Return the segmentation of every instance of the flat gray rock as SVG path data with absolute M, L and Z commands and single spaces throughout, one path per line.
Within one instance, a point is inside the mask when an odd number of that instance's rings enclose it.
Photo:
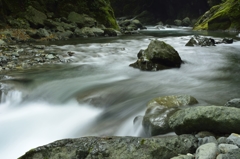
M 72 159 L 91 159 L 95 158 L 98 159 L 102 158 L 117 159 L 135 159 L 139 158 L 144 159 L 169 159 L 180 154 L 184 154 L 191 153 L 195 152 L 197 143 L 197 139 L 192 135 L 181 135 L 179 136 L 174 136 L 161 138 L 161 137 L 148 138 L 132 137 L 86 137 L 75 139 L 67 139 L 56 141 L 47 145 L 36 148 L 29 151 L 18 159 L 44 159 L 49 158 L 53 159 L 57 158 Z
M 185 134 L 197 132 L 202 131 L 209 131 L 217 134 L 222 133 L 226 134 L 227 133 L 231 134 L 230 133 L 234 132 L 236 133 L 240 133 L 240 120 L 239 116 L 240 112 L 240 109 L 232 107 L 216 106 L 200 106 L 196 107 L 192 107 L 177 111 L 177 112 L 172 115 L 169 119 L 169 126 L 174 130 L 176 134 Z

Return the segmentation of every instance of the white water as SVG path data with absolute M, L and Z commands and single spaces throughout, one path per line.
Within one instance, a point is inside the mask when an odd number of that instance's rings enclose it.
M 179 94 L 188 94 L 193 96 L 198 99 L 201 105 L 222 105 L 229 99 L 240 96 L 239 89 L 240 78 L 239 71 L 239 59 L 240 41 L 230 45 L 222 44 L 215 47 L 185 47 L 186 42 L 191 38 L 186 31 L 177 29 L 172 32 L 165 31 L 158 33 L 159 36 L 154 37 L 152 32 L 150 36 L 122 37 L 118 39 L 85 42 L 77 41 L 63 45 L 51 45 L 51 49 L 66 52 L 71 51 L 75 53 L 73 59 L 77 62 L 62 68 L 46 69 L 46 71 L 39 70 L 22 72 L 9 73 L 10 78 L 3 81 L 12 87 L 11 91 L 2 95 L 3 102 L 0 106 L 0 157 L 6 159 L 15 159 L 31 149 L 60 139 L 78 137 L 92 135 L 105 135 L 136 136 L 141 135 L 141 127 L 132 124 L 134 117 L 144 114 L 147 102 L 151 99 L 159 96 Z M 140 49 L 146 49 L 151 39 L 157 38 L 172 45 L 179 53 L 184 63 L 180 69 L 172 69 L 155 72 L 143 72 L 127 66 L 137 60 L 137 54 Z M 30 79 L 30 83 L 17 82 L 9 80 L 12 78 Z M 180 31 L 178 37 L 174 31 Z

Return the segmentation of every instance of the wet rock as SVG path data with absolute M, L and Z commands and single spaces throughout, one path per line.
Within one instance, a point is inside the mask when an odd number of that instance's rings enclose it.
M 51 54 L 47 54 L 45 57 L 48 59 L 54 59 L 55 57 Z
M 103 28 L 104 34 L 104 36 L 117 36 L 119 33 L 115 30 L 111 28 L 105 28 L 104 30 Z
M 222 152 L 224 154 L 229 152 L 235 149 L 238 149 L 239 147 L 235 145 L 229 144 L 220 144 L 219 146 L 218 144 L 218 148 L 221 154 Z
M 164 108 L 160 106 L 152 107 L 147 109 L 145 114 L 143 118 L 142 124 L 145 132 L 148 136 L 154 136 L 162 134 L 164 134 L 174 131 L 169 127 L 168 123 L 169 117 L 174 113 L 180 109 L 176 108 Z
M 200 36 L 198 35 L 194 35 L 187 43 L 185 46 L 196 46 L 194 45 L 201 46 L 215 46 L 216 43 L 214 39 Z
M 169 120 L 169 126 L 178 134 L 188 133 L 192 133 L 198 131 L 209 131 L 217 134 L 222 133 L 229 133 L 234 132 L 239 133 L 240 131 L 240 127 L 237 125 L 240 125 L 240 120 L 239 116 L 240 112 L 240 109 L 231 107 L 217 106 L 199 106 L 197 107 L 192 107 L 181 110 L 178 111 L 171 116 Z
M 175 156 L 179 154 L 185 154 L 194 152 L 196 149 L 196 138 L 191 135 L 179 135 L 181 136 L 164 137 L 166 138 L 157 137 L 151 138 L 129 137 L 84 137 L 76 139 L 68 139 L 56 141 L 47 145 L 36 148 L 29 151 L 19 159 L 33 159 L 55 158 L 55 157 L 67 159 L 76 158 L 112 158 L 117 159 L 150 158 L 155 158 L 168 159 Z
M 205 144 L 199 147 L 198 148 L 196 151 L 196 158 L 199 159 L 216 159 L 216 157 L 218 153 L 218 149 L 217 144 L 213 143 L 208 143 L 206 144 Z
M 232 107 L 240 108 L 240 98 L 235 98 L 230 100 L 223 106 Z
M 177 51 L 171 46 L 162 41 L 156 40 L 152 40 L 146 50 L 140 50 L 137 56 L 138 56 L 138 60 L 134 63 L 129 65 L 132 67 L 137 68 L 138 68 L 145 71 L 154 71 L 166 69 L 171 68 L 179 68 L 181 65 L 182 61 Z
M 187 43 L 185 46 L 193 46 L 198 45 L 198 43 L 193 36 L 192 38 L 191 36 L 191 38 Z
M 162 105 L 160 106 L 171 107 L 175 107 L 191 105 L 197 104 L 198 102 L 195 98 L 189 95 L 171 95 L 173 96 L 168 96 L 158 97 L 153 99 L 148 102 L 147 107 L 155 106 Z
M 89 15 L 83 14 L 79 14 L 75 12 L 70 12 L 68 16 L 68 21 L 72 22 L 70 23 L 75 23 L 79 26 L 78 27 L 82 28 L 83 27 L 95 27 L 97 24 L 96 20 L 91 17 L 87 16 Z
M 233 38 L 224 38 L 222 41 L 222 43 L 228 44 L 232 44 L 233 42 Z

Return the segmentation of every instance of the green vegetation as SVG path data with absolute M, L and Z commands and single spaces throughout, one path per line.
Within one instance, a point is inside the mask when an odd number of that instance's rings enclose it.
M 223 3 L 215 6 L 214 6 L 201 17 L 195 25 L 194 28 L 194 30 L 240 30 L 240 20 L 239 22 L 240 16 L 240 1 L 238 0 L 228 0 Z

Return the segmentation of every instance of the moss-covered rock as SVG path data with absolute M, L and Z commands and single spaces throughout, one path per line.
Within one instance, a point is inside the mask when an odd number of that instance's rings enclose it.
M 215 6 L 214 6 L 201 17 L 199 19 L 195 25 L 193 29 L 196 30 L 240 30 L 240 20 L 239 22 L 240 16 L 240 1 L 238 0 L 228 0 L 223 3 Z
M 94 0 L 90 1 L 86 0 L 58 0 L 60 1 L 52 0 L 23 0 L 19 1 L 13 0 L 0 0 L 0 15 L 2 16 L 0 19 L 5 20 L 10 16 L 14 18 L 28 18 L 29 19 L 33 17 L 29 11 L 29 6 L 31 6 L 30 11 L 32 12 L 34 9 L 34 13 L 38 12 L 46 15 L 50 15 L 51 12 L 52 18 L 60 18 L 64 17 L 67 18 L 70 12 L 75 12 L 79 14 L 85 14 L 97 20 L 98 24 L 102 24 L 107 27 L 110 28 L 119 29 L 115 18 L 113 10 L 110 4 L 109 0 Z M 42 17 L 41 15 L 40 21 L 42 21 Z M 34 20 L 34 25 L 36 22 L 36 20 Z M 38 25 L 35 27 L 39 27 Z M 31 21 L 33 21 L 32 18 Z

